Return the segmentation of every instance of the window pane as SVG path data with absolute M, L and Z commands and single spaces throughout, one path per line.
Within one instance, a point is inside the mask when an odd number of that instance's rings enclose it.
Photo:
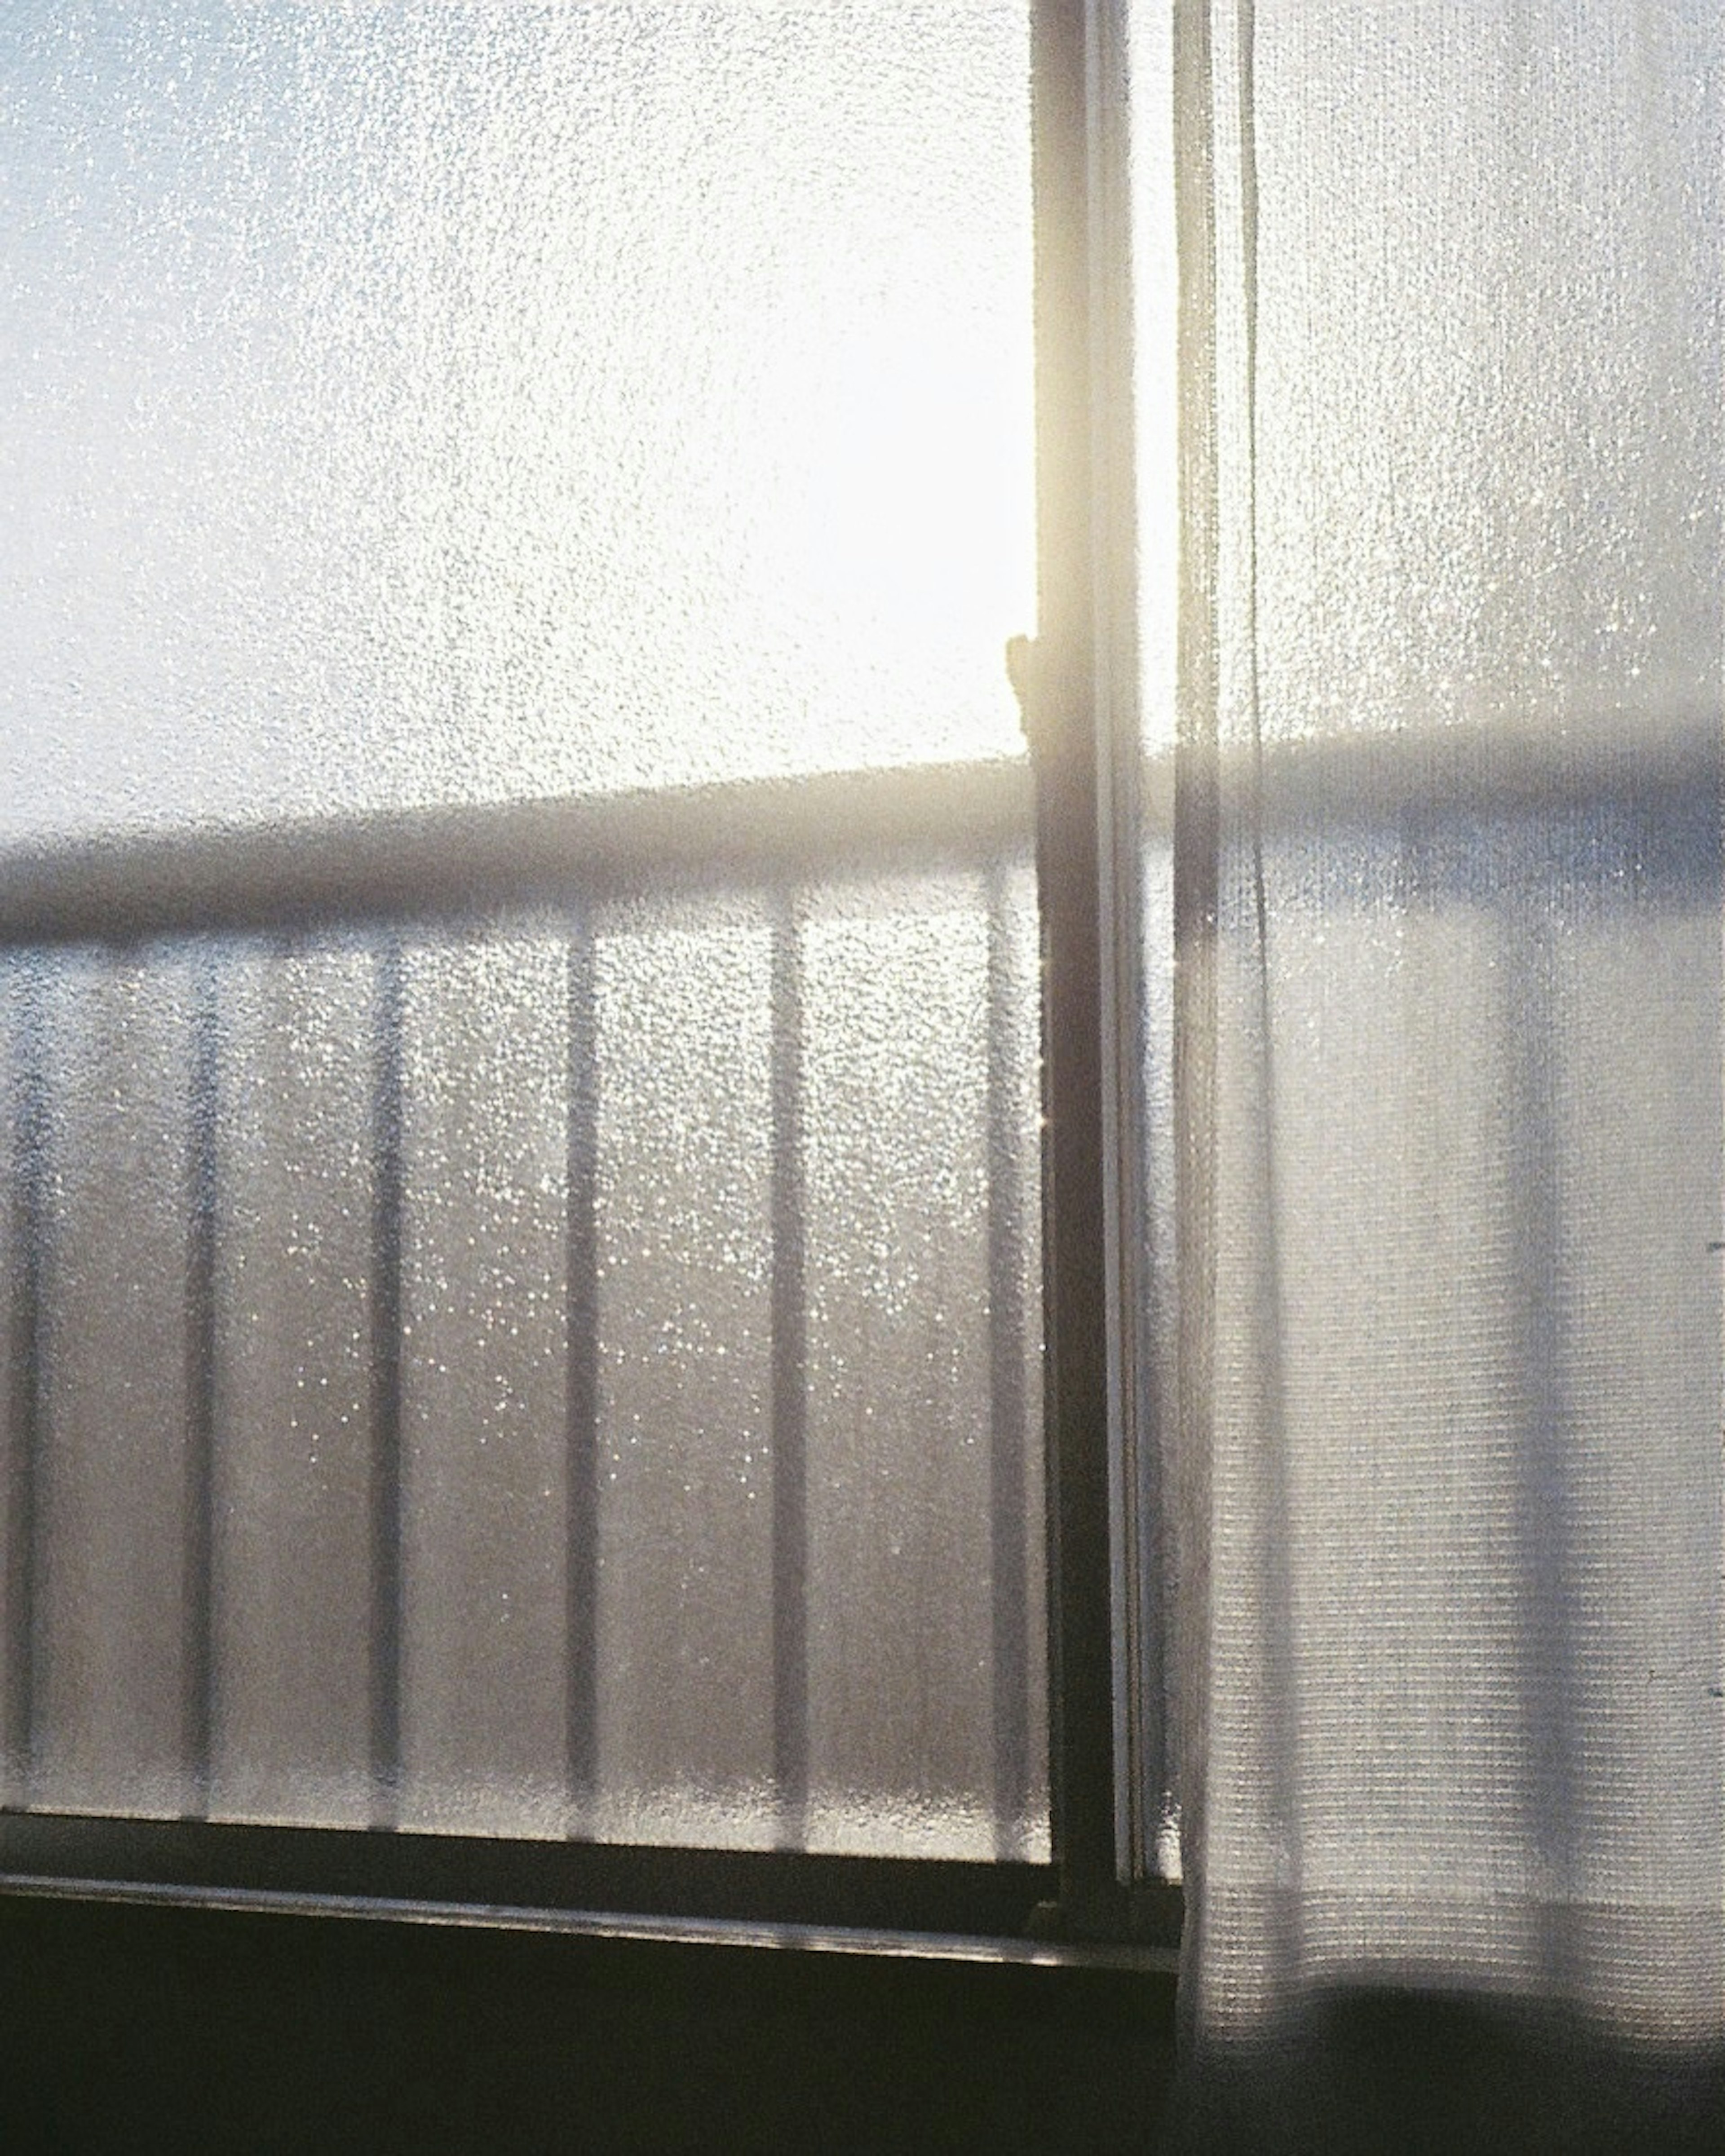
M 766 4 L 204 5 L 13 7 L 0 32 L 5 222 L 0 452 L 10 572 L 0 588 L 0 836 L 318 814 L 1017 752 L 1016 721 L 999 652 L 1032 615 L 1027 37 L 1024 1 L 766 0 Z
M 127 929 L 126 874 L 215 890 L 141 934 L 19 927 L 6 973 L 11 1162 L 7 1801 L 38 1806 L 441 1831 L 987 1856 L 1046 1852 L 1040 1446 L 1036 930 L 1026 780 L 1002 645 L 1034 624 L 1028 13 L 1025 4 L 454 4 L 14 8 L 0 30 L 3 174 L 0 841 L 26 880 L 70 843 L 94 844 Z M 529 802 L 605 804 L 525 877 L 495 819 Z M 867 822 L 811 807 L 821 773 L 876 772 Z M 346 874 L 362 854 L 383 879 L 441 845 L 411 905 Z M 939 816 L 914 767 L 951 766 Z M 280 896 L 321 859 L 315 901 Z

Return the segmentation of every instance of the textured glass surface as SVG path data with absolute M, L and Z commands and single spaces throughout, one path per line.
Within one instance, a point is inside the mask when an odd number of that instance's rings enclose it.
M 55 3 L 8 7 L 0 29 L 0 839 L 288 818 L 1017 752 L 1001 644 L 1032 622 L 1028 14 L 1023 0 L 728 0 L 728 4 L 209 5 L 173 0 L 123 9 Z
M 7 1094 L 12 1145 L 6 1510 L 8 1799 L 39 1808 L 501 1835 L 988 1857 L 1045 1852 L 1037 1240 L 1036 916 L 1024 862 L 608 903 L 589 916 L 516 915 L 470 927 L 218 938 L 8 960 Z
M 366 1824 L 371 1816 L 372 1338 L 374 1179 L 372 1057 L 375 960 L 359 942 L 319 941 L 297 947 L 227 949 L 222 962 L 216 1147 L 215 1399 L 212 1810 L 220 1817 Z
M 10 1199 L 3 1211 L 6 1803 L 442 1832 L 989 1856 L 1045 1851 L 1034 925 L 1026 825 L 1002 809 L 1022 747 L 1001 648 L 1033 624 L 1029 79 L 1026 0 L 223 5 L 159 0 L 141 8 L 18 6 L 0 21 L 0 873 Z M 835 828 L 830 871 L 801 780 L 936 763 L 974 765 L 981 792 L 937 830 L 913 784 L 885 868 Z M 511 807 L 553 801 L 519 880 Z M 55 899 L 42 859 L 72 840 L 93 847 Z M 568 803 L 645 791 L 658 801 L 576 815 Z M 432 841 L 392 813 L 454 808 Z
M 616 922 L 598 943 L 594 1003 L 598 1045 L 597 1603 L 596 1829 L 629 1838 L 760 1845 L 778 1831 L 774 1770 L 773 950 L 764 909 L 721 908 Z
M 1023 1273 L 1034 1240 L 1021 1235 L 1005 1255 L 990 1250 L 990 1208 L 1010 1194 L 989 1186 L 989 1034 L 977 1019 L 988 1005 L 990 920 L 973 891 L 951 885 L 881 890 L 817 912 L 806 931 L 804 1010 L 811 1044 L 807 1090 L 809 1509 L 811 1835 L 817 1843 L 848 1844 L 857 1816 L 877 1818 L 879 1839 L 910 1854 L 986 1854 L 994 1840 L 997 1780 L 1019 1784 L 997 1824 L 1007 1848 L 1040 1839 L 1027 1722 L 1017 1758 L 1002 1758 L 993 1703 L 996 1681 L 1032 1687 L 1028 1630 L 999 1668 L 987 1531 L 1005 1456 L 1020 1463 L 1004 1502 L 1016 1522 L 1020 1559 L 1038 1533 L 1023 1424 L 1034 1386 L 1021 1371 L 1017 1400 L 992 1399 L 991 1304 L 1025 1292 Z M 999 932 L 1023 982 L 1034 981 L 1034 911 L 1021 886 Z M 1004 1050 L 1019 1130 L 1034 1123 L 1034 1065 L 1019 1024 Z M 1019 1155 L 1020 1204 L 1029 1214 L 1034 1186 Z
M 189 1132 L 195 960 L 182 952 L 159 948 L 124 957 L 79 954 L 54 966 L 42 988 L 48 1099 L 40 1222 L 44 1311 L 36 1532 L 33 1803 L 48 1810 L 178 1814 L 197 1804 L 193 1743 L 203 1708 L 194 1630 L 196 1496 L 187 1338 L 191 1174 Z
M 411 947 L 404 960 L 402 993 L 401 1597 L 401 1823 L 454 1831 L 557 1833 L 563 1826 L 566 1753 L 566 1173 L 567 1141 L 567 962 L 561 937 L 512 933 Z

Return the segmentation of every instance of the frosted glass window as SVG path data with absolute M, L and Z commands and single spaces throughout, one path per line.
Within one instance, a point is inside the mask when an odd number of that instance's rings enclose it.
M 0 473 L 8 573 L 0 583 L 0 836 L 18 839 L 1016 754 L 1016 717 L 999 653 L 1032 614 L 1028 34 L 1024 0 L 730 0 L 730 4 L 200 5 L 151 6 L 13 6 L 0 25 Z
M 1024 0 L 683 4 L 164 5 L 18 8 L 0 24 L 0 880 L 76 860 L 116 894 L 110 916 L 20 913 L 0 960 L 7 1149 L 4 1803 L 18 1808 L 419 1831 L 976 1857 L 1045 1856 L 1036 925 L 1027 772 L 1002 648 L 1034 624 L 1028 9 Z M 536 803 L 567 836 L 516 867 L 506 819 Z

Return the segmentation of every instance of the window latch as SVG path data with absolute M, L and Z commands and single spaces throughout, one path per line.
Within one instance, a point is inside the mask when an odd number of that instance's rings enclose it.
M 1020 726 L 1034 767 L 1040 773 L 1051 759 L 1057 728 L 1045 676 L 1046 670 L 1043 647 L 1038 640 L 1021 634 L 1009 638 L 1005 646 L 1005 667 L 1019 707 Z

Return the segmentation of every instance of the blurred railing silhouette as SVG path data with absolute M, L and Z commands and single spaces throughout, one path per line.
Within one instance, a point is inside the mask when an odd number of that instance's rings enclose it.
M 17 1803 L 39 1739 L 40 1508 L 50 1286 L 44 1265 L 51 1074 L 29 954 L 84 945 L 115 952 L 162 942 L 285 937 L 337 928 L 373 952 L 370 1070 L 371 1775 L 379 1825 L 392 1824 L 401 1769 L 403 1144 L 403 950 L 417 931 L 545 911 L 567 931 L 571 1051 L 593 1041 L 593 916 L 617 900 L 752 893 L 771 922 L 773 1781 L 779 1845 L 804 1846 L 809 1777 L 803 1013 L 799 911 L 809 894 L 884 876 L 950 871 L 976 876 L 988 909 L 987 1119 L 993 1795 L 998 1855 L 1019 1853 L 1018 1822 L 1040 1778 L 1030 1706 L 1033 1633 L 1024 1509 L 1029 1402 L 1022 1345 L 1036 1324 L 1023 1291 L 1025 1239 L 1036 1227 L 1021 1127 L 1025 988 L 1005 958 L 1009 887 L 1029 861 L 1034 810 L 1029 769 L 1005 763 L 814 776 L 620 797 L 442 809 L 295 828 L 228 829 L 22 850 L 0 860 L 0 947 L 14 953 L 10 1412 L 6 1472 L 6 1758 Z M 1577 845 L 1608 844 L 1643 901 L 1693 903 L 1718 886 L 1721 751 L 1706 713 L 1674 725 L 1656 745 L 1594 728 L 1589 743 L 1483 728 L 1319 739 L 1227 752 L 1230 800 L 1257 803 L 1261 843 L 1297 857 L 1305 832 L 1358 827 L 1361 872 L 1396 875 L 1412 906 L 1475 895 L 1500 905 L 1516 880 L 1522 834 L 1572 825 Z M 192 1784 L 207 1794 L 210 1780 L 217 1306 L 219 967 L 199 968 L 193 1020 L 187 1229 L 184 1753 Z M 596 1784 L 598 1506 L 597 1103 L 591 1073 L 572 1051 L 568 1209 L 568 1787 L 577 1804 Z M 1155 854 L 1171 827 L 1173 758 L 1147 758 L 1139 773 L 1142 844 Z
M 809 1778 L 804 1117 L 799 906 L 852 880 L 952 871 L 978 878 L 989 911 L 987 1071 L 994 1812 L 998 1856 L 1021 1854 L 1021 1820 L 1038 1780 L 1029 1702 L 1032 1640 L 1025 1557 L 1025 1327 L 1035 1322 L 1022 1288 L 1034 1193 L 1024 1181 L 1025 988 L 1003 956 L 1012 878 L 1020 916 L 1032 839 L 1029 770 L 1019 763 L 853 773 L 620 797 L 430 810 L 347 823 L 204 830 L 44 848 L 0 860 L 0 950 L 11 948 L 17 1007 L 13 1021 L 12 1365 L 7 1487 L 7 1717 L 9 1802 L 28 1804 L 39 1746 L 43 1481 L 51 1289 L 47 1241 L 51 1062 L 33 954 L 190 942 L 213 953 L 336 930 L 372 952 L 370 1060 L 370 1781 L 377 1826 L 394 1825 L 403 1759 L 403 949 L 421 929 L 548 916 L 567 935 L 569 1026 L 567 1770 L 572 1805 L 592 1795 L 599 1773 L 595 1748 L 599 1477 L 593 928 L 598 910 L 619 900 L 744 893 L 761 903 L 771 924 L 773 1779 L 776 1840 L 784 1848 L 805 1846 Z M 219 956 L 197 965 L 192 1028 L 188 1185 L 183 1746 L 193 1817 L 208 1810 L 213 1744 L 214 1465 L 218 1445 L 217 1247 L 224 1231 L 218 1163 L 221 1027 Z

